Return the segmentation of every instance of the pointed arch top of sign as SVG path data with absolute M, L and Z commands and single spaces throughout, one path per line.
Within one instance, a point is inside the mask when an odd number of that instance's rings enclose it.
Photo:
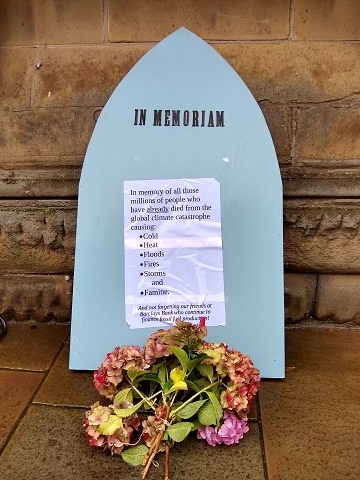
M 100 114 L 86 153 L 79 188 L 71 338 L 70 369 L 96 369 L 106 354 L 119 344 L 142 344 L 153 329 L 130 330 L 125 321 L 124 286 L 125 263 L 124 258 L 124 181 L 135 180 L 213 178 L 220 184 L 226 316 L 227 326 L 209 328 L 209 341 L 225 342 L 251 356 L 263 377 L 282 378 L 284 374 L 283 258 L 282 241 L 282 184 L 274 146 L 263 114 L 248 88 L 231 66 L 207 43 L 185 28 L 180 28 L 146 53 L 118 85 Z M 172 110 L 180 112 L 179 123 L 172 124 Z M 218 123 L 209 121 L 212 112 L 220 112 Z

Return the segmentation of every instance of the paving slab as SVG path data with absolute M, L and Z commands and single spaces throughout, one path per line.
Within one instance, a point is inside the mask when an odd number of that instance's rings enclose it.
M 12 322 L 8 324 L 8 332 L 6 336 L 0 343 L 0 368 L 5 368 L 22 370 L 43 371 L 47 371 L 60 350 L 66 339 L 69 335 L 69 325 L 43 324 L 28 323 L 24 324 Z
M 360 462 L 359 458 L 360 444 L 360 376 L 358 370 L 359 361 L 360 331 L 318 330 L 309 330 L 293 329 L 286 332 L 286 357 L 287 368 L 286 379 L 278 381 L 264 380 L 260 388 L 259 397 L 266 458 L 269 480 L 315 480 L 341 479 L 354 480 L 360 478 Z
M 69 370 L 69 342 L 66 342 L 63 348 L 41 388 L 35 397 L 34 402 L 38 403 L 56 405 L 80 406 L 89 408 L 94 402 L 99 401 L 101 397 L 98 393 L 93 385 L 93 373 L 88 371 L 75 371 Z
M 0 459 L 0 477 L 9 480 L 86 480 L 93 479 L 100 480 L 111 479 L 132 480 L 141 478 L 141 467 L 132 467 L 123 463 L 119 456 L 111 456 L 102 450 L 88 446 L 82 427 L 84 409 L 74 408 L 32 405 L 4 450 Z M 196 479 L 203 480 L 223 478 L 229 480 L 243 478 L 254 480 L 265 480 L 259 430 L 257 423 L 252 423 L 249 432 L 239 445 L 211 447 L 204 442 L 191 439 L 175 446 L 171 452 L 170 466 L 172 480 Z M 158 480 L 163 478 L 163 455 L 159 455 L 159 468 L 152 468 L 148 476 L 148 480 Z
M 43 378 L 45 374 L 36 372 L 27 372 L 7 370 L 0 370 L 0 409 L 1 413 L 0 420 L 0 448 L 2 447 L 12 430 L 15 426 L 19 418 L 27 406 Z

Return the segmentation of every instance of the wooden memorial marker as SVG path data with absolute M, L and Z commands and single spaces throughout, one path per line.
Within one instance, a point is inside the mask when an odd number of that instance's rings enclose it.
M 207 315 L 209 329 L 208 342 L 227 342 L 230 347 L 250 355 L 263 377 L 282 378 L 284 374 L 283 252 L 282 243 L 282 186 L 275 150 L 262 112 L 245 84 L 223 58 L 205 42 L 184 28 L 180 28 L 157 45 L 142 58 L 118 85 L 100 115 L 88 148 L 81 175 L 79 194 L 71 335 L 70 369 L 95 370 L 108 352 L 118 345 L 142 345 L 153 330 L 168 325 L 177 316 L 193 320 Z

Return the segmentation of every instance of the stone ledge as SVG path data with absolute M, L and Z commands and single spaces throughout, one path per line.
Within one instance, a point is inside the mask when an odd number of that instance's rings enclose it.
M 7 320 L 14 320 L 22 322 L 30 320 L 42 323 L 53 321 L 58 323 L 69 322 L 71 315 L 72 279 L 70 275 L 0 275 L 0 314 Z
M 344 323 L 351 322 L 360 325 L 360 275 L 319 275 L 318 282 L 317 298 L 315 310 L 316 318 L 323 321 L 332 321 L 336 323 Z
M 297 322 L 309 318 L 313 312 L 315 301 L 317 279 L 317 275 L 305 274 L 286 273 L 284 278 L 285 288 L 285 321 L 289 323 Z
M 76 221 L 76 201 L 68 200 L 14 200 L 0 202 L 0 230 L 1 234 L 0 255 L 2 262 L 1 267 L 2 273 L 69 273 L 73 270 Z
M 338 199 L 286 199 L 284 203 L 284 246 L 285 266 L 287 270 L 291 271 L 309 273 L 322 273 L 351 274 L 360 273 L 360 199 Z

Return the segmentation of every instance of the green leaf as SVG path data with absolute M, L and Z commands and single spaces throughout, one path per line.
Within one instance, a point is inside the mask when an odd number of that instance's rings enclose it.
M 202 389 L 198 387 L 194 382 L 187 379 L 185 381 L 187 385 L 190 390 L 195 390 L 193 391 L 198 392 Z
M 205 363 L 201 363 L 197 365 L 196 368 L 199 372 L 199 373 L 205 377 L 207 377 L 210 381 L 213 379 L 214 373 L 214 369 L 212 365 L 210 364 Z
M 187 386 L 186 382 L 182 381 L 177 381 L 179 382 L 174 383 L 172 387 L 170 389 L 168 393 L 171 393 L 175 391 L 182 390 L 187 390 L 188 387 Z
M 110 415 L 107 421 L 98 426 L 97 430 L 100 434 L 107 435 L 113 435 L 122 425 L 122 419 L 115 415 Z
M 163 386 L 163 390 L 164 394 L 168 393 L 168 392 L 172 386 L 173 384 L 173 382 L 170 378 Z
M 209 357 L 205 354 L 200 354 L 197 356 L 189 361 L 187 366 L 188 374 L 191 373 L 195 366 L 203 360 Z
M 204 392 L 207 394 L 213 407 L 216 418 L 216 424 L 218 425 L 223 415 L 223 410 L 220 403 L 218 399 L 215 394 L 209 391 Z
M 120 404 L 120 403 L 125 401 L 131 403 L 133 402 L 133 398 L 132 389 L 131 387 L 119 391 L 115 396 L 114 399 L 114 404 Z
M 190 403 L 179 410 L 176 413 L 177 416 L 183 419 L 187 419 L 193 416 L 199 409 L 207 400 L 200 400 Z
M 187 370 L 189 359 L 188 355 L 187 354 L 184 350 L 179 347 L 175 346 L 168 346 L 168 348 L 172 354 L 173 353 L 176 356 L 179 361 L 181 365 L 183 370 L 186 372 Z
M 128 369 L 126 372 L 128 377 L 130 381 L 131 382 L 132 382 L 137 378 L 143 376 L 145 372 L 144 370 L 134 369 Z
M 198 419 L 196 419 L 192 421 L 193 425 L 192 429 L 191 427 L 191 432 L 195 431 L 202 425 Z
M 136 412 L 143 404 L 145 400 L 142 400 L 132 407 L 120 409 L 114 408 L 114 412 L 116 416 L 120 418 L 124 418 L 130 416 Z
M 141 381 L 146 380 L 154 381 L 160 384 L 161 382 L 159 376 L 152 373 L 149 373 L 145 374 L 141 380 Z
M 144 458 L 148 451 L 148 449 L 145 445 L 141 444 L 133 447 L 128 448 L 125 450 L 121 452 L 122 459 L 127 463 L 133 466 L 137 466 L 142 464 Z
M 202 379 L 198 379 L 194 380 L 194 384 L 198 387 L 198 390 L 201 390 L 207 387 L 211 384 L 209 381 L 204 378 L 200 378 Z
M 174 440 L 176 442 L 180 442 L 184 440 L 188 435 L 190 432 L 193 425 L 191 422 L 178 422 L 180 423 L 173 424 L 169 426 L 166 430 L 166 431 L 170 438 Z
M 180 367 L 176 367 L 170 371 L 170 377 L 174 384 L 176 383 L 184 380 L 186 374 L 184 370 L 183 371 Z
M 198 411 L 198 418 L 201 424 L 206 426 L 215 425 L 217 424 L 217 416 L 215 412 L 214 408 L 211 402 L 207 400 L 207 402 L 203 404 L 201 408 Z
M 158 372 L 158 376 L 160 380 L 161 384 L 165 384 L 165 383 L 167 379 L 167 371 L 165 363 L 163 363 L 165 362 L 161 363 Z

